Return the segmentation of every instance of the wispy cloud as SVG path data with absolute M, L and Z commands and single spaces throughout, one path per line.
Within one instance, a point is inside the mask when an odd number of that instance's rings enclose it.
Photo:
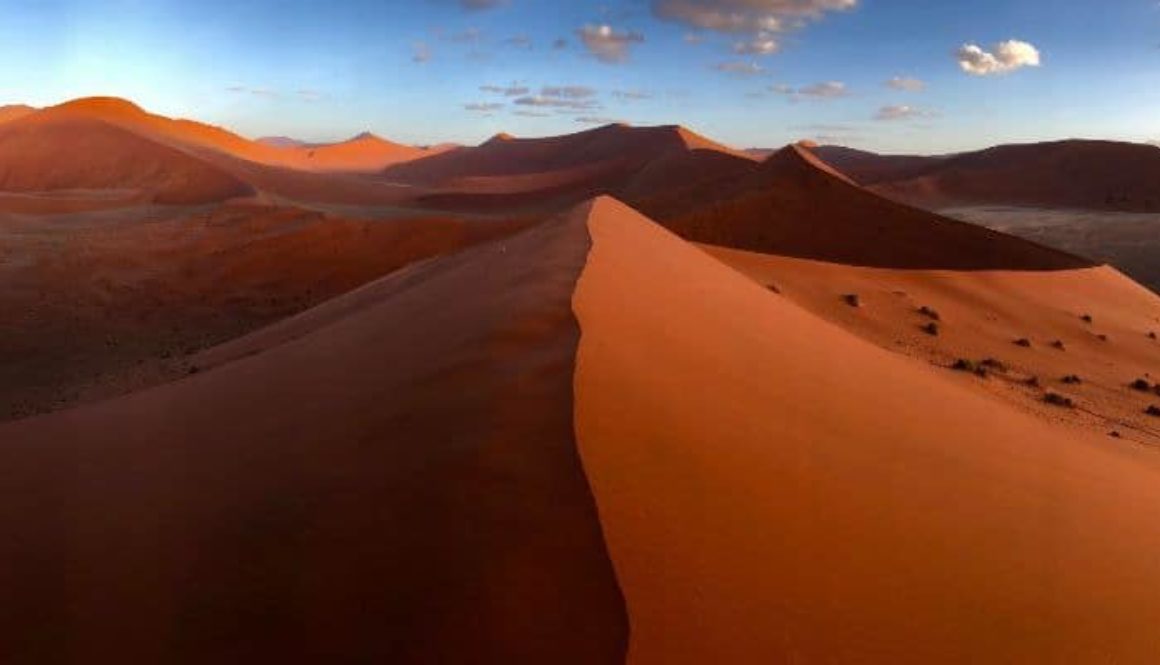
M 608 25 L 588 25 L 577 30 L 578 37 L 589 52 L 602 62 L 612 64 L 622 63 L 628 60 L 631 45 L 644 42 L 644 37 L 641 33 L 633 31 L 619 31 Z
M 613 118 L 594 116 L 582 116 L 575 118 L 575 122 L 584 124 L 601 125 L 605 125 L 618 123 L 619 121 Z
M 413 62 L 421 64 L 429 62 L 432 59 L 433 55 L 429 45 L 425 42 L 417 42 L 413 45 L 412 58 Z
M 828 100 L 846 97 L 850 94 L 847 85 L 840 81 L 826 81 L 798 88 L 783 84 L 775 85 L 768 88 L 773 92 L 787 97 L 792 101 L 797 101 L 803 99 L 811 99 Z
M 895 76 L 885 82 L 884 85 L 889 88 L 900 91 L 915 92 L 922 92 L 926 87 L 926 83 L 919 79 L 913 77 L 901 76 Z
M 749 39 L 744 41 L 739 41 L 734 43 L 732 49 L 734 53 L 745 55 L 770 55 L 775 53 L 781 48 L 779 43 L 770 33 L 762 32 Z
M 491 113 L 503 109 L 506 104 L 491 102 L 480 102 L 478 103 L 470 103 L 464 105 L 465 110 L 473 112 Z
M 754 62 L 742 61 L 729 61 L 716 64 L 712 68 L 720 72 L 744 76 L 752 76 L 760 74 L 764 72 L 764 68 L 760 65 Z
M 596 94 L 596 90 L 586 86 L 573 85 L 571 86 L 546 86 L 542 88 L 540 94 L 544 97 L 551 97 L 573 99 L 582 99 L 594 97 Z
M 651 93 L 646 91 L 634 89 L 629 89 L 627 90 L 615 90 L 611 93 L 614 98 L 624 101 L 634 101 L 652 99 L 654 95 Z
M 907 105 L 888 105 L 880 108 L 874 115 L 874 119 L 880 121 L 896 121 L 938 117 L 936 112 Z
M 524 49 L 531 49 L 533 46 L 533 40 L 527 35 L 522 34 L 510 37 L 504 40 L 504 44 L 517 48 Z
M 509 86 L 488 85 L 480 86 L 480 91 L 488 93 L 492 93 L 512 97 L 526 95 L 531 91 L 528 87 L 517 84 L 513 84 Z
M 969 43 L 962 46 L 955 53 L 955 57 L 961 69 L 966 73 L 977 76 L 984 76 L 1007 73 L 1025 67 L 1038 67 L 1041 63 L 1040 53 L 1036 47 L 1027 42 L 1013 39 L 995 44 L 989 52 L 975 44 Z
M 727 33 L 740 33 L 779 32 L 798 27 L 806 21 L 819 19 L 827 13 L 852 9 L 857 6 L 859 0 L 652 0 L 651 5 L 654 14 L 660 18 L 678 22 L 697 28 Z
M 560 109 L 579 110 L 591 110 L 600 108 L 601 105 L 595 99 L 575 99 L 552 97 L 538 95 L 536 96 L 526 96 L 515 99 L 514 104 L 522 106 Z
M 500 6 L 506 4 L 507 0 L 459 0 L 460 7 L 470 10 L 486 10 L 495 8 Z

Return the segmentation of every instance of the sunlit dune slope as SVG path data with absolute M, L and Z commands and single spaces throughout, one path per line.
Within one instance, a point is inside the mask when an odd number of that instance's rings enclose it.
M 63 190 L 124 190 L 141 193 L 158 203 L 183 204 L 212 202 L 252 194 L 254 190 L 240 179 L 194 156 L 107 122 L 62 110 L 37 112 L 0 125 L 0 192 L 49 192 Z
M 690 205 L 678 206 L 661 196 L 642 202 L 641 209 L 653 212 L 665 226 L 690 240 L 748 250 L 859 265 L 910 268 L 978 269 L 1064 269 L 1092 265 L 1089 261 L 1015 238 L 896 203 L 864 190 L 802 148 L 793 144 L 772 155 L 748 176 L 719 185 L 713 198 L 679 198 Z
M 349 140 L 332 144 L 282 146 L 246 139 L 223 128 L 187 119 L 173 119 L 147 112 L 131 102 L 117 98 L 95 97 L 74 100 L 48 110 L 54 113 L 97 119 L 126 128 L 179 148 L 210 150 L 258 164 L 318 172 L 374 172 L 393 164 L 431 154 L 435 151 L 393 143 L 369 133 L 361 134 Z
M 907 358 L 889 354 L 780 298 L 613 201 L 598 202 L 589 225 L 594 245 L 573 300 L 582 331 L 575 382 L 577 439 L 631 621 L 629 663 L 880 662 L 900 663 L 1151 662 L 1160 651 L 1153 625 L 1159 620 L 1160 467 L 1153 451 L 1114 444 L 1044 423 Z
M 704 250 L 788 300 L 885 349 L 941 367 L 951 380 L 1006 400 L 1013 408 L 1102 437 L 1117 433 L 1122 441 L 1160 446 L 1160 421 L 1144 413 L 1149 405 L 1160 402 L 1158 394 L 1130 389 L 1129 384 L 1139 377 L 1160 377 L 1160 342 L 1148 336 L 1160 332 L 1160 298 L 1109 266 L 1054 271 L 960 271 L 865 268 L 705 246 Z M 950 371 L 960 359 L 980 364 L 987 375 Z M 1074 400 L 1075 408 L 1060 408 L 1044 401 L 1050 391 Z M 859 299 L 856 307 L 849 305 L 848 295 Z
M 589 246 L 583 211 L 510 239 L 409 268 L 250 339 L 258 344 L 242 359 L 162 387 L 99 405 L 0 426 L 0 483 L 7 489 L 0 505 L 0 569 L 0 640 L 8 662 L 325 662 L 622 663 L 628 624 L 574 444 L 572 420 L 573 359 L 579 332 L 569 304 Z

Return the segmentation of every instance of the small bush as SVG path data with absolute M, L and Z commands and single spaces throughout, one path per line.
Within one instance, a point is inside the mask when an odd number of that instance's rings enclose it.
M 1041 382 L 1037 376 L 1032 376 L 1027 378 L 1024 383 L 1029 386 L 1034 388 L 1038 388 L 1041 386 Z
M 779 287 L 775 283 L 770 283 L 765 287 L 770 291 L 776 294 L 780 294 L 782 293 Z
M 1064 396 L 1053 392 L 1047 392 L 1044 397 L 1045 402 L 1051 405 L 1066 408 L 1074 408 L 1074 401 L 1070 398 Z
M 1153 340 L 1157 340 L 1158 338 L 1157 333 L 1153 331 L 1152 331 L 1148 333 L 1148 337 Z
M 1059 350 L 1066 350 L 1066 346 L 1062 340 L 1057 339 L 1051 343 L 1052 347 Z
M 1138 378 L 1130 384 L 1129 384 L 1132 389 L 1142 392 L 1146 392 L 1151 391 L 1153 387 L 1147 380 L 1142 378 Z
M 1160 406 L 1150 405 L 1145 411 L 1146 414 L 1153 417 L 1160 417 Z
M 987 376 L 987 370 L 972 360 L 960 358 L 952 365 L 952 369 L 957 371 L 970 372 L 983 377 Z
M 1027 338 L 1020 338 L 1014 341 L 1015 345 L 1026 348 L 1030 348 L 1032 345 L 1031 341 Z
M 994 358 L 985 358 L 979 362 L 979 366 L 999 372 L 1007 372 L 1010 368 L 1003 362 Z
M 857 294 L 846 294 L 842 296 L 842 299 L 848 306 L 858 308 L 856 307 L 861 307 L 861 303 L 860 298 Z
M 1084 381 L 1077 375 L 1072 374 L 1062 377 L 1062 383 L 1071 385 L 1075 385 L 1080 384 Z
M 935 310 L 929 307 L 924 305 L 917 310 L 919 314 L 935 321 L 940 321 L 941 317 L 939 313 Z
M 921 329 L 927 334 L 933 336 L 938 336 L 940 333 L 939 325 L 933 321 L 924 325 Z
M 1093 323 L 1093 317 L 1089 314 L 1085 314 L 1080 317 L 1082 321 L 1089 324 Z
M 1118 439 L 1122 438 L 1121 432 L 1113 430 L 1109 434 L 1110 437 Z
M 1107 335 L 1105 334 L 1097 334 L 1097 339 L 1103 342 L 1107 342 L 1109 339 Z

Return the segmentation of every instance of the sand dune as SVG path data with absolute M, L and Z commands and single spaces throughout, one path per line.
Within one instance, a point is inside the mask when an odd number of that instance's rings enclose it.
M 403 164 L 387 169 L 386 176 L 394 180 L 429 185 L 452 185 L 458 179 L 505 176 L 524 176 L 553 173 L 600 165 L 604 173 L 631 172 L 658 155 L 672 151 L 711 150 L 748 158 L 680 126 L 636 127 L 608 125 L 603 127 L 563 136 L 534 139 L 519 139 L 506 135 L 495 137 L 477 147 L 460 149 Z
M 980 151 L 938 158 L 878 156 L 868 153 L 847 154 L 831 148 L 819 149 L 819 155 L 863 184 L 873 185 L 876 191 L 895 199 L 928 208 L 976 205 L 1016 205 L 1037 207 L 1144 212 L 1160 212 L 1160 147 L 1108 141 L 1069 140 L 1055 142 L 999 146 Z
M 176 204 L 206 203 L 253 194 L 253 189 L 241 180 L 199 158 L 109 123 L 77 113 L 70 106 L 38 112 L 0 125 L 0 191 L 33 193 L 63 190 L 130 190 L 142 193 L 157 203 Z
M 212 208 L 138 208 L 30 218 L 0 214 L 0 311 L 9 313 L 0 329 L 0 421 L 53 410 L 134 390 L 185 375 L 194 366 L 190 355 L 313 306 L 412 263 L 513 233 L 524 224 L 517 220 L 472 221 L 425 215 L 387 220 L 368 220 L 285 207 L 226 205 Z
M 767 290 L 764 258 L 723 252 L 757 282 L 604 196 L 514 237 L 416 265 L 198 357 L 205 369 L 180 381 L 105 403 L 0 426 L 1 530 L 20 536 L 0 541 L 0 581 L 13 601 L 0 606 L 0 637 L 18 662 L 101 660 L 192 662 L 311 658 L 337 662 L 625 662 L 636 663 L 773 662 L 1147 662 L 1160 651 L 1151 628 L 1159 620 L 1160 462 L 1152 452 L 1028 414 L 962 377 L 889 352 L 811 313 L 811 298 Z M 1080 269 L 1052 275 L 958 275 L 920 295 L 955 297 L 948 324 L 995 305 L 972 303 L 987 283 L 999 302 L 1037 301 L 1041 277 L 1070 290 L 1044 299 L 1030 317 L 1112 293 L 1107 326 L 1135 326 L 1156 301 L 1106 269 Z M 801 285 L 854 278 L 854 268 L 802 270 Z
M 0 123 L 2 123 L 21 118 L 36 111 L 35 108 L 25 105 L 8 105 L 4 106 L 0 106 Z
M 906 663 L 1053 662 L 1150 662 L 1160 651 L 1152 626 L 1159 619 L 1160 467 L 1154 453 L 1042 423 L 914 361 L 875 348 L 746 279 L 614 202 L 599 203 L 589 225 L 594 245 L 573 300 L 582 331 L 576 374 L 576 435 L 631 621 L 629 663 L 874 662 Z
M 791 145 L 771 156 L 749 175 L 714 187 L 712 197 L 677 197 L 688 205 L 675 205 L 661 197 L 641 202 L 641 209 L 655 215 L 666 227 L 691 240 L 759 252 L 859 265 L 902 268 L 984 269 L 1020 269 L 1037 270 L 1075 268 L 1092 264 L 1087 260 L 890 201 L 861 188 L 799 146 Z
M 627 622 L 572 436 L 572 361 L 579 333 L 569 299 L 589 246 L 582 213 L 496 244 L 410 268 L 315 310 L 290 338 L 273 329 L 254 338 L 272 342 L 246 358 L 163 387 L 107 403 L 0 427 L 0 478 L 8 497 L 0 506 L 0 529 L 10 536 L 0 541 L 0 585 L 8 591 L 0 612 L 0 636 L 8 662 L 328 662 L 623 663 Z

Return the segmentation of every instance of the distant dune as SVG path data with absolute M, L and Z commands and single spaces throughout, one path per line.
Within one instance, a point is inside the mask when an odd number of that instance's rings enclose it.
M 243 181 L 195 156 L 69 108 L 57 108 L 34 113 L 0 125 L 0 191 L 19 192 L 49 192 L 65 190 L 127 190 L 140 192 L 156 203 L 187 204 L 213 202 L 253 194 L 254 190 Z
M 938 158 L 880 156 L 832 147 L 818 148 L 818 155 L 862 183 L 891 198 L 928 208 L 976 205 L 1014 205 L 1035 207 L 1142 212 L 1160 212 L 1160 147 L 1107 141 L 1070 140 L 1057 142 L 999 146 L 980 151 Z
M 775 153 L 747 176 L 710 187 L 713 196 L 682 197 L 676 207 L 662 199 L 642 202 L 642 209 L 653 213 L 663 224 L 689 240 L 760 252 L 868 266 L 957 269 L 1067 269 L 1092 265 L 1089 261 L 1018 239 L 899 204 L 865 190 L 819 160 L 805 148 L 794 145 Z
M 0 481 L 9 490 L 0 513 L 0 581 L 9 599 L 0 608 L 0 638 L 16 661 L 222 662 L 231 660 L 544 663 L 867 662 L 1146 662 L 1154 652 L 1160 582 L 1160 464 L 1147 449 L 1115 444 L 1080 425 L 1054 422 L 980 388 L 982 380 L 879 348 L 869 326 L 847 327 L 810 311 L 810 287 L 846 309 L 841 294 L 879 284 L 873 273 L 810 261 L 779 295 L 764 280 L 796 261 L 694 247 L 618 201 L 602 196 L 519 235 L 411 266 L 322 305 L 200 355 L 201 371 L 180 381 L 92 406 L 0 426 Z M 1093 299 L 1115 333 L 1143 324 L 1158 300 L 1107 269 L 941 275 L 885 271 L 923 297 L 945 298 L 947 327 L 1015 315 L 1026 301 L 1042 335 L 1086 323 L 1060 313 Z M 765 166 L 772 178 L 825 177 L 830 197 L 857 189 L 792 149 Z M 932 223 L 928 244 L 985 252 Z M 883 294 L 867 292 L 865 319 L 879 317 Z M 1068 350 L 1012 348 L 1027 353 L 1088 355 L 1082 343 Z M 68 625 L 68 639 L 43 639 L 45 626 Z

